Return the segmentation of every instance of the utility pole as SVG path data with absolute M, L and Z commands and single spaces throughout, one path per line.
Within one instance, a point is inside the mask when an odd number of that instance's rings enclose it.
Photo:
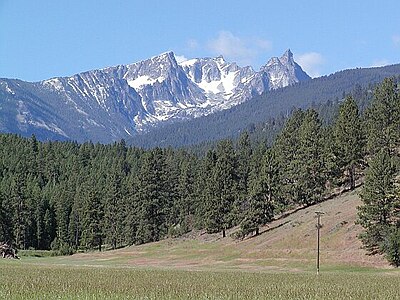
M 316 213 L 318 219 L 317 224 L 317 275 L 319 275 L 320 261 L 320 229 L 322 226 L 320 222 L 320 218 L 323 213 L 324 215 L 324 213 L 320 211 L 316 211 L 315 213 Z

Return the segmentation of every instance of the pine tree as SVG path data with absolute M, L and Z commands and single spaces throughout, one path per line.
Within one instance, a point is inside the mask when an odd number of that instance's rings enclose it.
M 365 231 L 360 237 L 365 247 L 372 253 L 376 253 L 381 251 L 382 242 L 389 233 L 391 226 L 398 225 L 396 213 L 399 207 L 399 200 L 395 185 L 396 168 L 394 166 L 393 161 L 389 154 L 388 148 L 381 150 L 374 158 L 371 162 L 366 174 L 365 183 L 360 196 L 363 202 L 362 206 L 358 207 L 358 223 L 364 227 Z
M 275 206 L 279 201 L 279 167 L 272 149 L 265 150 L 262 146 L 253 154 L 252 161 L 252 166 L 249 179 L 249 186 L 247 200 L 244 205 L 243 218 L 241 222 L 241 233 L 243 237 L 253 232 L 258 236 L 260 226 L 264 225 L 272 220 Z
M 251 166 L 252 150 L 250 141 L 250 137 L 247 131 L 240 135 L 237 144 L 236 156 L 237 164 L 236 168 L 237 178 L 237 190 L 238 196 L 236 199 L 236 203 L 234 203 L 234 214 L 238 219 L 234 221 L 238 224 L 241 220 L 241 209 L 243 205 L 246 201 L 248 194 L 248 189 L 250 172 Z
M 206 155 L 201 162 L 199 167 L 196 172 L 195 181 L 195 197 L 199 199 L 195 204 L 195 222 L 196 228 L 206 228 L 208 232 L 218 232 L 218 225 L 213 221 L 217 218 L 212 217 L 218 214 L 217 207 L 215 204 L 216 194 L 216 190 L 215 179 L 213 175 L 216 162 L 216 155 L 214 150 L 209 150 Z
M 381 149 L 389 149 L 393 153 L 400 142 L 400 96 L 395 82 L 393 78 L 386 78 L 375 90 L 373 101 L 366 114 L 366 125 L 368 134 L 367 137 L 367 147 L 371 155 L 372 154 L 376 153 Z
M 51 203 L 55 209 L 55 217 L 57 230 L 56 234 L 56 238 L 51 247 L 55 250 L 60 250 L 61 252 L 66 254 L 69 253 L 70 243 L 70 238 L 68 226 L 69 226 L 69 220 L 71 209 L 71 205 L 70 201 L 74 198 L 74 194 L 72 190 L 72 186 L 65 183 L 58 186 L 52 186 L 54 183 L 49 182 L 47 185 L 48 190 L 51 195 Z
M 383 242 L 382 249 L 385 254 L 386 259 L 390 262 L 389 263 L 396 267 L 400 267 L 400 227 L 396 226 L 391 226 L 388 234 Z
M 117 165 L 114 164 L 108 174 L 105 182 L 104 201 L 104 216 L 103 231 L 105 239 L 107 243 L 111 244 L 112 248 L 115 249 L 122 244 L 123 235 L 123 231 L 125 215 L 125 209 L 123 201 L 124 198 L 122 192 L 122 174 Z
M 10 200 L 12 204 L 13 216 L 13 231 L 14 241 L 17 247 L 21 249 L 26 249 L 28 245 L 28 237 L 30 217 L 28 203 L 25 190 L 26 189 L 25 176 L 21 174 L 16 174 L 18 175 L 14 176 L 10 187 L 11 191 Z
M 157 148 L 144 154 L 143 162 L 138 180 L 138 217 L 136 237 L 136 242 L 140 244 L 153 241 L 157 241 L 167 233 L 166 218 L 166 208 L 168 192 L 165 188 L 168 177 L 166 170 L 165 158 L 161 149 Z
M 296 110 L 287 121 L 281 132 L 278 136 L 274 145 L 277 161 L 281 170 L 280 175 L 281 176 L 280 181 L 282 185 L 282 199 L 285 205 L 297 203 L 297 196 L 299 192 L 298 182 L 299 180 L 298 176 L 300 175 L 301 162 L 299 162 L 299 148 L 300 142 L 299 129 L 304 120 L 305 114 L 302 110 Z
M 325 187 L 327 177 L 326 174 L 323 153 L 324 155 L 324 149 L 321 125 L 322 125 L 315 110 L 307 110 L 302 123 L 299 129 L 299 141 L 297 155 L 294 161 L 298 173 L 294 175 L 296 179 L 294 183 L 295 187 L 295 197 L 298 203 L 305 204 L 307 205 L 316 203 L 321 200 Z
M 92 178 L 87 181 L 82 191 L 83 204 L 82 229 L 82 243 L 86 249 L 93 249 L 98 248 L 99 252 L 101 250 L 103 240 L 103 236 L 102 227 L 104 210 L 101 201 L 99 190 L 94 181 L 93 175 Z
M 337 118 L 333 129 L 335 142 L 334 147 L 334 151 L 337 165 L 342 172 L 346 171 L 348 176 L 350 189 L 355 189 L 355 170 L 357 165 L 359 164 L 363 157 L 363 143 L 364 139 L 357 104 L 351 96 L 348 96 L 340 107 L 339 114 Z
M 196 158 L 190 156 L 185 158 L 181 163 L 180 168 L 180 173 L 178 179 L 178 193 L 179 195 L 177 201 L 175 201 L 175 209 L 177 212 L 177 224 L 179 224 L 180 232 L 183 233 L 187 232 L 192 229 L 193 223 L 192 219 L 195 211 L 194 202 L 194 179 L 193 168 L 192 164 L 193 164 Z
M 216 226 L 215 230 L 221 231 L 224 238 L 226 235 L 226 229 L 230 228 L 233 224 L 235 217 L 233 214 L 233 206 L 237 197 L 237 181 L 235 156 L 232 143 L 230 140 L 223 140 L 217 144 L 216 158 L 217 157 L 214 169 L 212 175 L 215 186 L 215 193 L 214 206 L 215 204 L 214 214 L 211 215 L 212 221 Z

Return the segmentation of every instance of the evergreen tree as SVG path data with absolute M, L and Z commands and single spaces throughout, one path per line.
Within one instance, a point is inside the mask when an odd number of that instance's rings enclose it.
M 188 157 L 182 161 L 180 167 L 180 173 L 178 179 L 178 192 L 179 196 L 175 204 L 175 209 L 177 212 L 177 224 L 179 224 L 180 232 L 183 233 L 187 232 L 192 229 L 193 224 L 193 216 L 195 212 L 194 201 L 194 179 L 193 168 L 192 164 L 196 161 L 194 157 Z
M 252 161 L 252 166 L 249 181 L 249 187 L 248 200 L 245 204 L 244 208 L 243 219 L 241 223 L 241 233 L 243 237 L 253 232 L 258 236 L 260 226 L 264 225 L 272 220 L 273 216 L 274 206 L 278 202 L 279 192 L 279 167 L 272 149 L 265 150 L 262 146 L 259 150 L 254 153 Z
M 90 178 L 86 183 L 86 184 L 82 190 L 83 205 L 82 228 L 82 245 L 87 249 L 93 249 L 97 248 L 100 252 L 103 240 L 102 224 L 103 222 L 104 209 L 103 209 L 100 196 L 99 191 L 94 181 L 96 178 Z
M 144 154 L 143 162 L 138 180 L 138 222 L 136 236 L 136 242 L 139 244 L 158 240 L 167 233 L 165 206 L 168 201 L 167 197 L 168 193 L 165 188 L 167 179 L 169 180 L 166 170 L 165 158 L 161 149 L 157 148 Z
M 136 242 L 136 234 L 139 220 L 138 219 L 139 212 L 138 187 L 138 179 L 136 174 L 129 173 L 124 181 L 124 185 L 126 190 L 123 196 L 124 196 L 123 203 L 124 201 L 124 206 L 126 210 L 124 222 L 123 221 L 124 227 L 123 233 L 124 235 L 124 240 L 126 244 L 131 245 Z
M 57 230 L 56 234 L 56 238 L 52 244 L 52 249 L 59 250 L 63 253 L 69 253 L 70 243 L 70 238 L 68 226 L 69 226 L 69 220 L 71 209 L 71 201 L 74 197 L 74 194 L 72 190 L 73 187 L 65 183 L 61 185 L 52 187 L 53 183 L 48 182 L 47 187 L 51 194 L 51 202 L 55 209 L 55 217 Z
M 250 137 L 247 131 L 240 135 L 237 144 L 236 156 L 237 162 L 236 170 L 237 176 L 237 189 L 238 197 L 236 198 L 236 202 L 233 207 L 234 211 L 234 215 L 239 219 L 234 221 L 237 223 L 241 221 L 241 209 L 246 200 L 248 193 L 248 188 L 251 165 L 252 151 L 250 140 Z
M 224 238 L 226 235 L 226 229 L 230 228 L 233 224 L 235 217 L 233 214 L 233 206 L 237 197 L 237 181 L 235 156 L 232 143 L 230 140 L 223 140 L 217 144 L 216 158 L 217 157 L 214 169 L 212 175 L 215 186 L 215 197 L 213 200 L 215 207 L 213 210 L 214 213 L 210 215 L 210 221 L 215 225 L 214 231 L 221 231 Z
M 400 267 L 400 227 L 396 226 L 391 226 L 388 234 L 385 239 L 383 243 L 382 249 L 385 254 L 385 256 L 390 263 L 391 264 L 396 267 Z
M 108 174 L 105 182 L 104 203 L 104 216 L 103 231 L 106 242 L 110 244 L 114 250 L 123 243 L 123 231 L 125 215 L 126 208 L 124 207 L 122 189 L 122 174 L 117 165 L 113 165 L 111 169 Z
M 30 217 L 28 203 L 26 196 L 25 189 L 26 189 L 25 176 L 21 174 L 16 174 L 18 175 L 14 176 L 10 188 L 11 196 L 10 200 L 12 204 L 13 216 L 13 232 L 14 242 L 18 248 L 22 249 L 26 249 L 28 245 L 28 237 Z
M 348 176 L 350 189 L 355 189 L 355 170 L 357 165 L 359 164 L 363 157 L 363 141 L 364 139 L 357 104 L 351 96 L 348 96 L 340 107 L 339 113 L 334 126 L 334 137 L 335 141 L 334 148 L 336 162 L 339 168 L 342 172 L 346 171 Z
M 214 222 L 215 218 L 212 216 L 218 214 L 217 207 L 215 204 L 216 194 L 216 190 L 215 179 L 213 175 L 216 162 L 216 156 L 215 151 L 209 150 L 200 165 L 196 172 L 195 181 L 195 197 L 199 199 L 195 205 L 195 220 L 196 228 L 206 228 L 208 232 L 218 232 L 218 226 Z
M 400 96 L 395 82 L 393 78 L 386 78 L 375 90 L 373 101 L 366 114 L 366 125 L 368 134 L 367 137 L 367 145 L 368 149 L 371 154 L 377 153 L 381 149 L 389 149 L 392 153 L 400 143 Z
M 396 168 L 394 167 L 392 158 L 390 157 L 388 149 L 382 149 L 374 158 L 371 162 L 366 174 L 365 183 L 361 195 L 360 195 L 363 202 L 362 206 L 358 207 L 358 223 L 364 227 L 365 231 L 360 237 L 365 247 L 372 253 L 376 253 L 381 251 L 382 242 L 389 233 L 390 227 L 396 225 L 397 221 L 397 217 L 395 213 L 399 207 L 399 201 L 395 185 Z
M 69 235 L 69 240 L 72 248 L 76 251 L 77 251 L 80 245 L 82 233 L 83 231 L 83 226 L 82 222 L 84 213 L 83 212 L 82 202 L 81 196 L 82 198 L 82 192 L 79 190 L 75 195 L 74 200 L 69 217 L 69 223 L 68 227 Z
M 12 235 L 12 229 L 10 228 L 11 220 L 11 215 L 8 208 L 7 201 L 5 201 L 5 197 L 4 197 L 2 192 L 0 190 L 0 241 L 3 241 L 10 242 L 13 240 Z
M 294 161 L 297 171 L 295 184 L 295 197 L 299 203 L 308 205 L 316 203 L 321 200 L 325 187 L 326 179 L 327 179 L 323 155 L 324 153 L 324 142 L 322 134 L 321 121 L 319 120 L 317 112 L 313 110 L 307 110 L 302 123 L 299 129 L 299 142 L 297 154 Z
M 299 160 L 299 148 L 300 142 L 299 129 L 303 121 L 305 116 L 304 112 L 300 110 L 296 110 L 286 122 L 282 131 L 278 136 L 274 146 L 277 161 L 279 165 L 280 173 L 280 181 L 282 185 L 282 198 L 285 205 L 297 203 L 297 197 L 299 193 L 299 188 L 298 183 L 301 170 L 301 163 Z

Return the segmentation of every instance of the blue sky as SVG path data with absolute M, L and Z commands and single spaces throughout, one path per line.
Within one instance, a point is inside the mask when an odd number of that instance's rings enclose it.
M 252 65 L 256 70 L 272 56 L 279 56 L 289 47 L 294 54 L 295 58 L 311 76 L 326 75 L 342 69 L 400 63 L 400 1 L 347 0 L 329 1 L 314 0 L 294 1 L 279 0 L 274 1 L 212 0 L 185 1 L 177 0 L 166 1 L 78 0 L 52 1 L 33 0 L 0 0 L 0 77 L 15 78 L 31 81 L 36 81 L 57 76 L 68 76 L 83 71 L 115 65 L 132 63 L 171 50 L 181 58 L 188 58 L 223 55 L 228 61 L 235 61 L 242 65 Z

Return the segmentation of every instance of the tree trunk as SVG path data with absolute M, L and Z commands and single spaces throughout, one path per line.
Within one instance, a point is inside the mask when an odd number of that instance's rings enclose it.
M 226 232 L 224 227 L 222 231 L 223 238 L 227 237 L 226 236 Z
M 350 181 L 350 190 L 353 190 L 355 187 L 355 166 L 353 165 L 348 169 Z

